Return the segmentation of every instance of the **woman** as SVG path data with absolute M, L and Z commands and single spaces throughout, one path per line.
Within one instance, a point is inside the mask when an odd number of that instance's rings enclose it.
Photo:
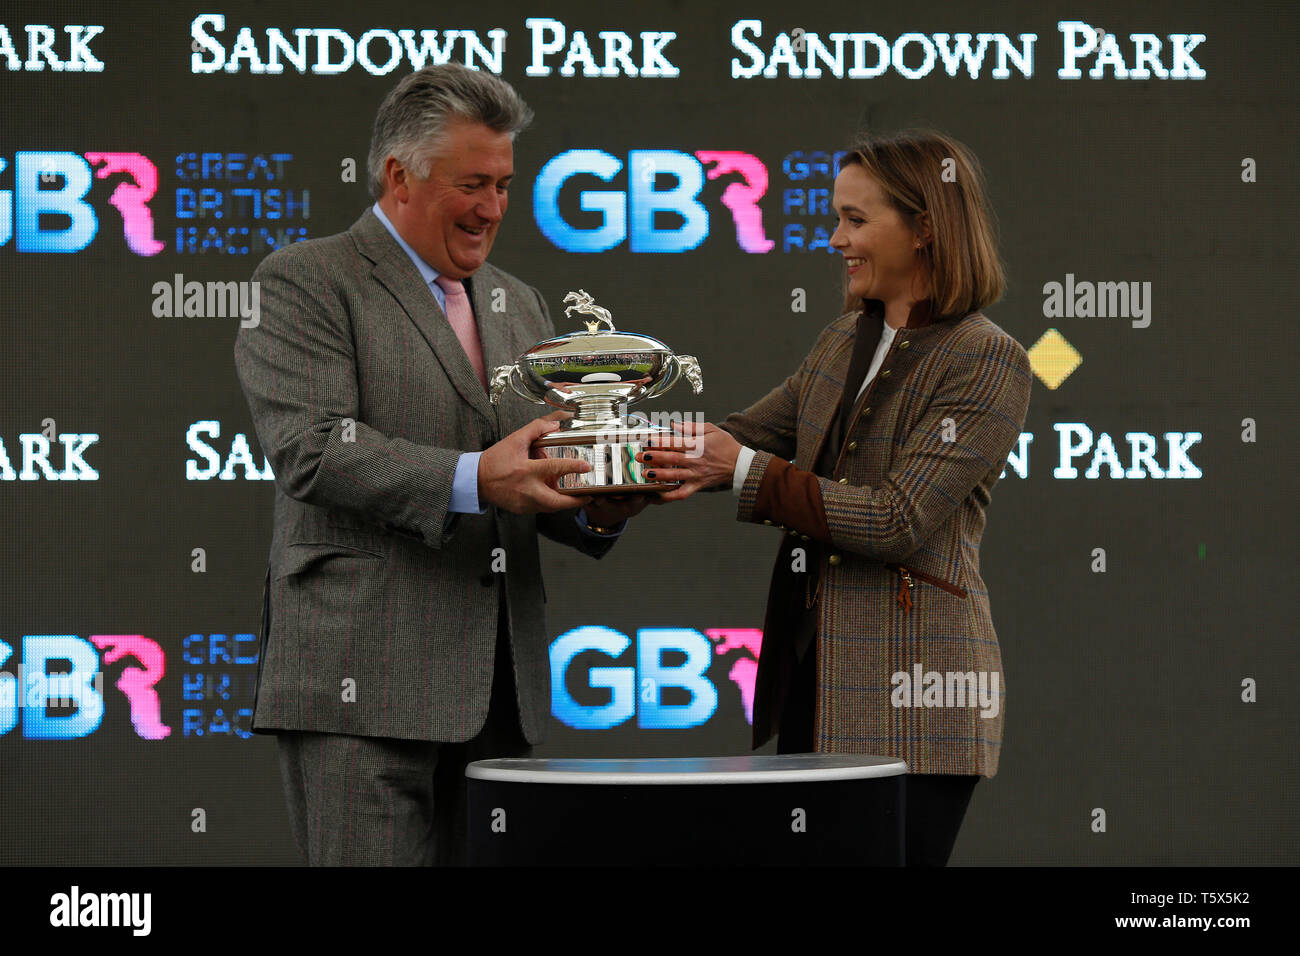
M 923 131 L 865 139 L 843 158 L 833 191 L 837 225 L 830 244 L 845 257 L 846 312 L 826 327 L 796 372 L 748 409 L 700 429 L 689 455 L 679 440 L 639 455 L 657 479 L 685 482 L 666 501 L 730 484 L 739 496 L 738 520 L 776 526 L 785 533 L 771 583 L 754 705 L 754 747 L 779 734 L 780 752 L 855 752 L 906 759 L 907 864 L 945 866 L 977 780 L 996 774 L 1003 722 L 1001 657 L 979 564 L 979 546 L 990 497 L 1026 419 L 1032 373 L 1024 348 L 980 312 L 1001 297 L 1004 281 L 979 164 L 964 146 L 941 134 Z

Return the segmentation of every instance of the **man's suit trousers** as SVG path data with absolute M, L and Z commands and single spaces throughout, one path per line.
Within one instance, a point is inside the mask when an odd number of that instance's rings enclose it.
M 278 735 L 281 767 L 291 823 L 297 844 L 309 865 L 465 865 L 467 836 L 465 767 L 478 759 L 528 756 L 531 750 L 521 731 L 504 606 L 500 610 L 491 700 L 486 724 L 477 736 L 462 744 L 283 730 Z

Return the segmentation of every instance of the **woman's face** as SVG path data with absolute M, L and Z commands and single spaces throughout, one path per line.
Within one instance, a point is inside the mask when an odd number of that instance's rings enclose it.
M 839 220 L 829 244 L 844 256 L 849 279 L 849 290 L 853 295 L 887 302 L 909 298 L 916 292 L 913 282 L 918 266 L 917 237 L 891 205 L 883 188 L 860 164 L 850 164 L 843 167 L 835 180 L 833 204 Z

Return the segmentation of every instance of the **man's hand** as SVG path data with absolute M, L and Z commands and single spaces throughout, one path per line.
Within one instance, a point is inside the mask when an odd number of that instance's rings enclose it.
M 649 504 L 663 504 L 656 495 L 644 493 L 621 495 L 593 495 L 589 504 L 585 505 L 585 512 L 589 523 L 601 527 L 615 526 L 639 513 Z
M 558 413 L 534 421 L 501 439 L 483 452 L 479 458 L 478 491 L 480 502 L 487 502 L 515 514 L 562 511 L 590 505 L 591 497 L 560 494 L 555 488 L 559 478 L 565 474 L 589 472 L 592 468 L 587 462 L 574 459 L 550 459 L 530 457 L 532 443 L 559 427 Z
M 699 427 L 693 422 L 673 422 L 672 427 L 683 434 L 683 438 L 659 439 L 659 445 L 647 448 L 635 458 L 647 466 L 645 477 L 650 480 L 684 482 L 678 488 L 659 494 L 663 502 L 686 499 L 699 490 L 722 484 L 730 485 L 741 446 L 730 433 L 708 422 Z

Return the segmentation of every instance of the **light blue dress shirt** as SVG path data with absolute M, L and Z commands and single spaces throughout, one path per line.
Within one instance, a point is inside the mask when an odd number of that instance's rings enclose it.
M 481 452 L 466 452 L 461 454 L 457 461 L 448 508 L 449 512 L 484 514 L 487 509 L 480 506 L 478 498 L 478 471 Z M 446 308 L 446 292 L 435 282 L 440 273 L 425 262 L 401 236 L 376 201 L 371 210 L 413 263 L 445 314 Z M 588 529 L 585 509 L 581 509 L 575 519 L 584 533 L 598 537 L 615 537 L 623 532 L 626 522 L 621 523 L 613 535 L 600 535 Z M 454 516 L 449 513 L 447 520 L 448 526 Z

